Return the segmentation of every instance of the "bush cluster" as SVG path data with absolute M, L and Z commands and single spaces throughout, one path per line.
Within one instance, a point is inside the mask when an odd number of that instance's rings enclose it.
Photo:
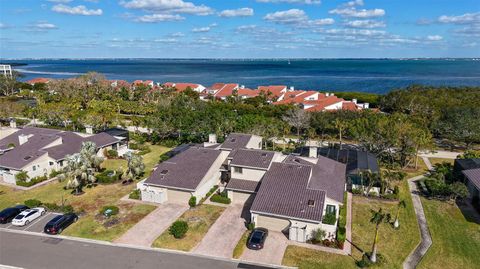
M 24 200 L 24 204 L 29 207 L 32 208 L 42 206 L 49 210 L 49 211 L 67 213 L 72 213 L 74 212 L 74 208 L 70 205 L 66 205 L 62 207 L 61 205 L 58 205 L 54 203 L 44 203 L 39 200 L 35 199 L 30 199 L 25 201 Z
M 97 182 L 105 184 L 115 183 L 117 181 L 121 179 L 122 172 L 115 171 L 111 170 L 106 170 L 96 175 Z
M 50 179 L 55 177 L 60 174 L 62 174 L 62 172 L 60 171 L 52 170 L 49 175 L 49 177 Z
M 161 154 L 160 157 L 159 163 L 161 163 L 171 158 L 170 157 L 167 153 L 163 153 L 165 154 Z
M 31 199 L 24 201 L 24 204 L 29 207 L 31 208 L 38 207 L 42 205 L 42 202 L 40 200 L 34 199 Z
M 191 196 L 188 202 L 189 206 L 193 208 L 194 207 L 196 206 L 196 196 Z
M 179 220 L 177 221 L 176 221 L 171 225 L 169 229 L 169 233 L 177 239 L 180 239 L 184 237 L 188 230 L 188 223 L 185 221 Z
M 132 199 L 140 200 L 141 198 L 141 193 L 140 189 L 136 189 L 134 190 L 129 194 L 129 198 Z
M 130 143 L 129 144 L 129 148 L 133 150 L 138 150 L 138 154 L 140 155 L 144 155 L 150 152 L 151 152 L 151 150 L 149 146 L 144 144 Z
M 230 204 L 231 203 L 231 199 L 226 196 L 226 192 L 224 195 L 223 193 L 221 194 L 216 193 L 211 196 L 210 201 L 218 203 L 226 204 Z
M 110 215 L 110 216 L 117 215 L 119 212 L 119 208 L 117 206 L 109 205 L 107 206 L 105 206 L 101 209 L 100 214 L 104 214 L 107 210 L 111 210 Z
M 334 225 L 336 221 L 336 215 L 333 213 L 329 213 L 325 215 L 324 216 L 322 222 L 325 224 Z
M 16 183 L 18 186 L 29 187 L 33 186 L 34 185 L 47 180 L 49 178 L 46 176 L 41 176 L 33 178 L 29 181 L 17 180 Z
M 108 149 L 110 150 L 106 150 L 105 154 L 108 159 L 113 159 L 118 158 L 118 151 L 113 149 Z

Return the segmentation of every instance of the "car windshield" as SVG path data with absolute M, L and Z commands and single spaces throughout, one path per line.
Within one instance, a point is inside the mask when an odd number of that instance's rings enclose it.
M 23 218 L 25 216 L 23 215 L 18 215 L 14 218 L 17 219 L 18 219 L 18 220 Z
M 57 216 L 50 221 L 49 224 L 51 224 L 55 223 L 64 217 L 60 215 L 58 216 Z
M 261 232 L 257 231 L 259 232 L 255 232 L 252 234 L 251 241 L 253 243 L 260 243 L 262 239 L 263 235 L 263 232 Z

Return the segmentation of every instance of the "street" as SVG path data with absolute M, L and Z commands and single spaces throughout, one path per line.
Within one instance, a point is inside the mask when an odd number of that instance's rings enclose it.
M 133 268 L 184 269 L 194 268 L 199 269 L 210 269 L 219 268 L 231 269 L 235 268 L 252 269 L 276 268 L 260 266 L 222 259 L 216 259 L 195 255 L 121 246 L 101 243 L 85 240 L 75 240 L 24 232 L 20 233 L 0 229 L 0 265 L 5 265 L 31 269 L 38 269 L 42 268 L 49 269 L 80 268 L 113 268 L 117 269 L 128 268 Z

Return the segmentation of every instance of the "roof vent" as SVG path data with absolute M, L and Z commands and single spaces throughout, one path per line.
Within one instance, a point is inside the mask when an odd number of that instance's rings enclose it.
M 165 169 L 161 171 L 160 174 L 162 175 L 166 175 L 168 172 L 169 171 Z
M 308 200 L 308 206 L 313 207 L 315 206 L 315 200 Z
M 32 156 L 27 156 L 22 159 L 27 160 L 28 160 L 32 158 Z
M 268 154 L 266 153 L 262 153 L 262 157 L 267 157 Z
M 236 143 L 236 139 L 234 138 L 233 137 L 230 141 L 234 143 L 235 141 Z

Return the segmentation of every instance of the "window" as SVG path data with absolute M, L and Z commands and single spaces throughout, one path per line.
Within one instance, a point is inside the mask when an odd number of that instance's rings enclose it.
M 52 166 L 54 165 L 54 162 L 49 162 L 49 165 Z
M 234 167 L 234 172 L 237 173 L 242 174 L 243 172 L 243 168 L 241 167 Z
M 63 160 L 59 162 L 59 164 L 62 168 L 63 167 Z
M 308 200 L 308 206 L 312 206 L 311 207 L 315 206 L 315 201 L 313 200 Z
M 34 171 L 36 171 L 36 166 L 33 166 L 32 169 Z
M 327 205 L 326 208 L 326 214 L 332 214 L 336 215 L 336 207 L 333 205 Z

